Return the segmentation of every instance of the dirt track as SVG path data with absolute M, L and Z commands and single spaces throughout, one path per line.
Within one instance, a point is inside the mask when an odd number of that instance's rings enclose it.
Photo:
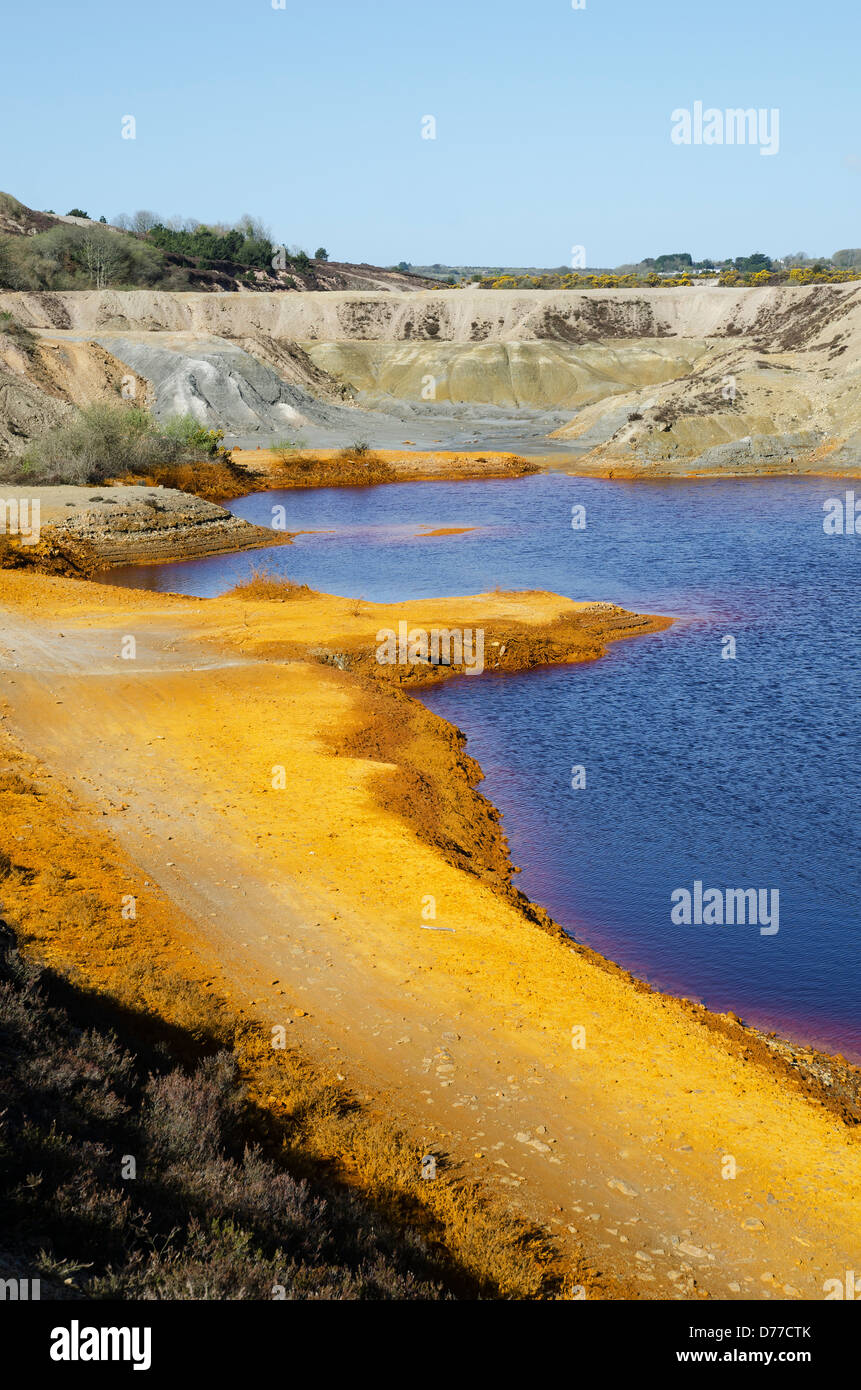
M 397 767 L 350 751 L 368 719 L 368 695 L 349 673 L 277 657 L 278 643 L 320 633 L 324 611 L 334 634 L 356 625 L 379 626 L 380 609 L 355 619 L 339 599 L 282 604 L 182 601 L 12 574 L 0 576 L 0 676 L 4 730 L 93 806 L 145 877 L 158 883 L 195 926 L 202 951 L 223 963 L 234 983 L 236 1000 L 267 1030 L 290 1010 L 293 1035 L 313 1053 L 335 1055 L 349 1084 L 371 1089 L 496 1185 L 622 1288 L 649 1297 L 822 1297 L 822 1282 L 858 1264 L 857 1194 L 861 1172 L 857 1134 L 775 1071 L 743 1059 L 742 1048 L 710 1030 L 682 1003 L 645 990 L 529 921 L 491 879 L 460 870 L 396 808 Z M 436 603 L 438 616 L 470 623 L 482 606 L 501 624 L 508 608 L 537 627 L 559 615 L 548 595 L 519 604 L 505 596 Z M 423 712 L 424 761 L 430 798 L 435 778 L 456 776 L 436 718 Z M 273 791 L 270 774 L 276 764 L 287 768 L 287 790 Z M 422 922 L 425 895 L 436 898 L 437 922 Z M 135 635 L 137 659 L 120 658 L 122 638 Z M 734 1182 L 720 1175 L 727 1154 L 739 1163 Z M 393 693 L 392 721 L 412 702 Z M 576 1026 L 586 1027 L 585 1049 L 571 1047 Z

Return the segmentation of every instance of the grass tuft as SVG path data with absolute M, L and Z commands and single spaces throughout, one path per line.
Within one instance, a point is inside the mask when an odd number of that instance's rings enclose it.
M 308 586 L 261 566 L 253 568 L 250 577 L 231 588 L 228 596 L 251 600 L 286 602 L 312 595 L 314 591 Z

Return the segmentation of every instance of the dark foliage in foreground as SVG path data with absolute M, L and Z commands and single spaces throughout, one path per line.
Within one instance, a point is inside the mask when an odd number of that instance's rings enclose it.
M 361 1199 L 339 1189 L 320 1194 L 306 1181 L 298 1181 L 249 1141 L 252 1128 L 234 1057 L 224 1049 L 182 1066 L 163 1041 L 153 1046 L 128 1023 L 121 1038 L 104 1027 L 81 1026 L 89 1011 L 85 997 L 20 958 L 11 931 L 0 922 L 0 1245 L 0 1277 L 41 1277 L 43 1298 L 60 1296 L 159 1299 L 423 1299 L 443 1297 L 426 1251 L 417 1237 L 392 1231 Z M 123 1179 L 122 1170 L 130 1155 L 136 1162 L 136 1177 Z

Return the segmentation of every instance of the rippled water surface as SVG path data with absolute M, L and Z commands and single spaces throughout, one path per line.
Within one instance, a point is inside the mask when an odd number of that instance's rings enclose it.
M 826 480 L 770 480 L 652 485 L 589 481 L 554 474 L 499 482 L 418 484 L 258 495 L 235 501 L 231 509 L 247 519 L 270 525 L 273 505 L 285 505 L 288 529 L 313 531 L 285 549 L 118 572 L 116 581 L 203 595 L 221 593 L 261 562 L 322 590 L 402 603 L 409 622 L 409 599 L 505 588 L 544 588 L 579 599 L 604 599 L 679 618 L 666 633 L 614 645 L 602 661 L 502 678 L 463 679 L 425 692 L 426 704 L 464 729 L 487 777 L 483 789 L 503 812 L 521 887 L 577 936 L 654 983 L 766 1026 L 861 1058 L 861 943 L 857 838 L 859 614 L 857 595 L 861 536 L 825 536 L 822 503 L 846 489 Z M 756 926 L 674 925 L 669 895 L 697 880 L 707 887 L 779 889 L 779 932 L 763 937 Z M 473 526 L 468 534 L 419 540 L 419 530 Z M 586 529 L 571 529 L 573 505 L 586 506 Z M 571 790 L 573 765 L 586 768 L 586 788 Z M 724 637 L 736 638 L 736 660 L 721 659 Z

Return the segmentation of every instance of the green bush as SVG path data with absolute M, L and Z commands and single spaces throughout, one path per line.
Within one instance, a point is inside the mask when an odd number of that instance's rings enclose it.
M 203 289 L 211 278 L 225 286 L 232 277 L 255 285 L 254 271 L 271 274 L 275 248 L 267 228 L 248 215 L 231 228 L 211 227 L 191 221 L 182 228 L 166 227 L 154 213 L 138 212 L 132 217 L 118 215 L 119 230 L 108 226 L 103 218 L 88 227 L 64 222 L 40 231 L 44 218 L 33 223 L 33 214 L 6 195 L 0 194 L 0 208 L 6 221 L 16 222 L 27 235 L 0 237 L 0 288 L 29 291 L 116 287 L 133 288 L 156 286 L 169 290 Z M 313 266 L 304 250 L 287 257 L 305 275 Z M 74 209 L 68 216 L 87 217 L 82 209 Z
M 236 227 L 222 234 L 202 224 L 193 231 L 172 230 L 159 223 L 147 232 L 147 241 L 164 250 L 191 258 L 203 266 L 210 266 L 215 262 L 231 262 L 237 265 L 266 269 L 270 267 L 274 249 L 269 240 L 252 233 L 248 227 Z
M 138 239 L 102 227 L 84 228 L 72 225 L 61 224 L 32 236 L 7 238 L 0 247 L 0 284 L 19 290 L 55 290 L 154 285 L 165 281 L 166 269 L 163 257 L 157 249 Z
M 223 431 L 208 430 L 190 417 L 177 417 L 161 427 L 147 411 L 125 404 L 101 402 L 86 407 L 38 440 L 22 458 L 5 460 L 0 466 L 0 481 L 29 483 L 34 485 L 91 484 L 126 475 L 146 475 L 159 465 L 207 460 L 226 456 L 222 448 Z
M 218 429 L 208 429 L 192 417 L 187 415 L 171 417 L 162 428 L 165 438 L 176 442 L 181 451 L 181 457 L 203 456 L 214 458 L 223 453 L 224 430 Z

